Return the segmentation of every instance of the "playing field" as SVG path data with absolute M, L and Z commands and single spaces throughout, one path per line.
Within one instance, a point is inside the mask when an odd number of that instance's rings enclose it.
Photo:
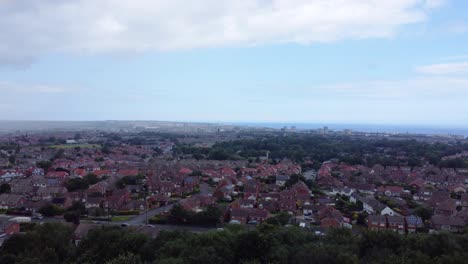
M 101 146 L 96 144 L 62 144 L 60 145 L 54 145 L 50 146 L 51 148 L 64 149 L 69 149 L 78 147 L 83 148 L 101 148 Z

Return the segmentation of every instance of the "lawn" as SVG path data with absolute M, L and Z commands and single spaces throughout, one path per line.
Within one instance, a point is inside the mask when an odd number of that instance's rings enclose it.
M 111 220 L 113 222 L 123 222 L 131 219 L 135 216 L 113 216 Z
M 50 146 L 51 148 L 62 149 L 70 149 L 78 147 L 83 148 L 101 148 L 101 146 L 96 144 L 61 144 L 59 145 L 54 145 Z

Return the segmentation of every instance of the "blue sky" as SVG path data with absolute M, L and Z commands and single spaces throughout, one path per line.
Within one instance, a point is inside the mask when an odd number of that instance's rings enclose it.
M 468 2 L 452 0 L 327 0 L 244 0 L 156 1 L 104 0 L 97 2 L 89 0 L 64 1 L 0 0 L 0 77 L 0 119 L 16 120 L 163 120 L 229 122 L 289 122 L 440 125 L 462 127 L 468 122 Z

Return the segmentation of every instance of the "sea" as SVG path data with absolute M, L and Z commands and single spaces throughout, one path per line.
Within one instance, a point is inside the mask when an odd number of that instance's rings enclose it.
M 273 128 L 278 129 L 285 127 L 289 128 L 294 127 L 298 130 L 310 130 L 328 127 L 329 130 L 340 131 L 347 129 L 354 131 L 375 133 L 379 132 L 390 133 L 406 133 L 415 134 L 438 135 L 458 135 L 468 137 L 468 127 L 431 126 L 407 125 L 360 124 L 342 124 L 310 123 L 250 123 L 247 122 L 243 123 L 236 123 L 236 125 Z

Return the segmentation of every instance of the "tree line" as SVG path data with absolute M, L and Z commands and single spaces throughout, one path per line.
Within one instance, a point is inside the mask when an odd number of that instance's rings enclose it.
M 310 160 L 320 163 L 332 159 L 337 158 L 344 162 L 354 165 L 361 164 L 371 167 L 377 164 L 388 166 L 395 166 L 404 165 L 413 167 L 420 166 L 426 162 L 443 167 L 454 167 L 463 168 L 468 167 L 468 163 L 464 160 L 442 161 L 442 157 L 468 150 L 468 143 L 431 143 L 414 140 L 391 140 L 383 138 L 367 138 L 332 135 L 292 134 L 280 135 L 260 135 L 250 139 L 241 139 L 215 143 L 211 148 L 196 147 L 189 144 L 177 144 L 175 150 L 176 155 L 191 155 L 195 158 L 200 159 L 225 160 L 232 159 L 246 159 L 264 156 L 268 150 L 271 159 L 282 159 L 287 158 L 299 162 Z
M 357 234 L 345 229 L 331 229 L 326 236 L 319 236 L 298 227 L 290 227 L 272 224 L 263 224 L 251 231 L 239 225 L 228 226 L 222 231 L 216 230 L 199 234 L 176 231 L 161 231 L 155 239 L 129 228 L 111 227 L 101 227 L 90 231 L 77 247 L 72 243 L 73 235 L 72 227 L 61 224 L 45 223 L 31 228 L 25 233 L 13 235 L 10 239 L 6 240 L 0 250 L 0 263 L 10 264 L 43 263 L 51 264 L 60 263 L 102 263 L 111 264 L 124 263 L 128 264 L 137 263 L 262 263 L 412 263 L 465 263 L 468 258 L 468 235 L 440 234 L 414 234 L 405 236 L 390 232 L 379 232 L 367 231 Z

